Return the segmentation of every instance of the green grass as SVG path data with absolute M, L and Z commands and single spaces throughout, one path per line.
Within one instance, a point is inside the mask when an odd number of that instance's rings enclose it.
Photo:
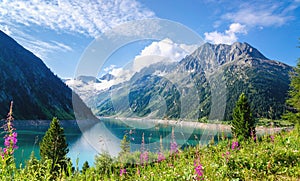
M 274 127 L 290 127 L 295 125 L 291 122 L 287 120 L 274 120 L 265 118 L 261 118 L 261 120 L 260 118 L 256 124 L 256 126 Z
M 216 146 L 212 141 L 210 145 L 192 147 L 184 150 L 180 150 L 177 154 L 169 155 L 165 151 L 166 160 L 159 162 L 155 161 L 158 156 L 154 153 L 149 154 L 149 160 L 154 161 L 143 165 L 122 163 L 108 157 L 104 157 L 98 156 L 95 166 L 87 169 L 83 172 L 72 168 L 70 163 L 66 172 L 60 171 L 56 174 L 50 172 L 50 161 L 42 162 L 32 157 L 25 166 L 18 168 L 12 163 L 7 165 L 3 160 L 0 163 L 0 180 L 49 180 L 54 179 L 52 175 L 56 175 L 56 180 L 156 180 L 198 180 L 196 179 L 210 180 L 300 180 L 300 158 L 299 129 L 295 129 L 289 132 L 283 132 L 273 135 L 274 139 L 269 135 L 262 136 L 256 141 L 251 140 L 239 142 L 239 147 L 232 150 L 232 140 L 223 138 Z M 203 169 L 203 177 L 198 177 L 195 171 L 195 162 L 202 165 Z M 139 158 L 139 152 L 128 155 L 127 159 L 138 162 Z M 126 169 L 126 173 L 120 176 L 120 169 Z
M 256 124 L 257 128 L 258 126 L 271 127 L 291 127 L 295 124 L 287 120 L 280 119 L 276 120 L 264 118 L 261 118 L 257 120 Z M 198 120 L 199 123 L 205 123 L 220 124 L 231 125 L 231 121 L 224 121 L 212 120 L 208 120 L 207 117 L 204 117 Z

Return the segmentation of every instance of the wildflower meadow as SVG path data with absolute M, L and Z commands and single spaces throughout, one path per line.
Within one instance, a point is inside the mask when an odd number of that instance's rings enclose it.
M 212 141 L 207 145 L 201 145 L 180 149 L 176 143 L 176 139 L 173 131 L 169 149 L 162 149 L 162 143 L 157 153 L 153 153 L 146 149 L 144 141 L 144 134 L 142 138 L 141 148 L 139 152 L 130 153 L 128 148 L 130 141 L 125 141 L 123 147 L 123 154 L 113 158 L 106 153 L 100 154 L 96 156 L 94 166 L 90 167 L 87 161 L 81 170 L 78 165 L 74 166 L 70 161 L 66 160 L 67 167 L 64 169 L 58 165 L 59 169 L 53 170 L 53 161 L 50 159 L 43 159 L 39 160 L 32 155 L 25 165 L 16 166 L 14 160 L 14 150 L 18 148 L 17 143 L 17 135 L 16 131 L 13 127 L 12 104 L 4 128 L 5 135 L 3 139 L 3 148 L 1 149 L 0 170 L 0 180 L 107 180 L 300 180 L 300 162 L 299 125 L 290 131 L 285 131 L 275 134 L 265 134 L 265 135 L 240 141 L 237 139 L 229 139 L 219 135 L 219 141 L 217 145 Z

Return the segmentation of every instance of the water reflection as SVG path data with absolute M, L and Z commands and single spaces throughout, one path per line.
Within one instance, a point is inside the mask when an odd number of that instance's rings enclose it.
M 120 150 L 120 142 L 125 134 L 129 135 L 131 146 L 131 151 L 139 150 L 143 133 L 144 133 L 146 149 L 150 151 L 158 151 L 159 147 L 159 140 L 161 135 L 163 139 L 163 147 L 168 150 L 170 146 L 172 128 L 174 128 L 176 142 L 183 147 L 196 145 L 197 144 L 207 144 L 212 138 L 217 143 L 220 130 L 218 126 L 211 125 L 209 129 L 208 128 L 198 129 L 193 126 L 185 126 L 181 124 L 174 124 L 152 123 L 152 127 L 146 127 L 149 129 L 142 129 L 138 120 L 131 120 L 131 126 L 128 126 L 125 121 L 113 119 L 102 119 L 97 122 L 81 127 L 82 125 L 78 126 L 78 122 L 76 120 L 72 121 L 61 121 L 62 126 L 64 127 L 65 133 L 69 147 L 68 157 L 70 157 L 75 167 L 76 159 L 80 159 L 78 166 L 81 167 L 86 160 L 92 166 L 96 155 L 105 151 L 109 153 L 113 156 L 116 156 Z M 19 148 L 15 153 L 16 161 L 17 165 L 24 162 L 29 159 L 31 152 L 34 151 L 37 158 L 39 158 L 39 144 L 42 138 L 49 127 L 50 121 L 14 121 L 14 124 L 18 133 L 18 144 Z M 225 135 L 230 138 L 230 133 L 225 130 Z

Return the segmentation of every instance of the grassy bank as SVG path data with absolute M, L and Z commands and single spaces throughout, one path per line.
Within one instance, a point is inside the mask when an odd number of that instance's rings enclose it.
M 117 161 L 117 158 L 113 159 L 106 155 L 101 155 L 96 158 L 95 166 L 88 168 L 83 166 L 84 170 L 72 169 L 72 165 L 70 162 L 66 172 L 60 171 L 57 173 L 50 173 L 51 162 L 47 161 L 42 162 L 32 157 L 23 168 L 17 169 L 12 161 L 7 164 L 2 161 L 0 168 L 0 176 L 1 180 L 49 180 L 53 179 L 53 175 L 57 175 L 55 180 L 300 180 L 300 155 L 299 130 L 295 129 L 292 131 L 263 136 L 258 139 L 254 138 L 250 140 L 241 142 L 237 142 L 237 140 L 230 140 L 224 137 L 220 137 L 221 141 L 216 145 L 213 142 L 206 146 L 198 146 L 182 150 L 177 149 L 171 154 L 167 151 L 163 153 L 165 157 L 160 157 L 155 153 L 150 153 L 142 165 L 139 161 L 140 159 L 140 153 L 131 153 L 127 159 L 136 160 L 136 164 L 131 164 Z

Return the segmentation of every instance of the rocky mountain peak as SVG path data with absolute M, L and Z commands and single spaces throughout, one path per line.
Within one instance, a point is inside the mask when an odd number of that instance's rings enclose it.
M 222 59 L 226 60 L 226 62 L 235 60 L 240 58 L 241 57 L 246 58 L 244 57 L 248 57 L 260 59 L 267 59 L 266 57 L 255 48 L 245 42 L 244 43 L 238 42 L 236 42 L 231 45 L 223 44 L 214 44 L 206 43 L 198 48 L 192 55 L 195 54 L 196 56 L 200 56 L 196 54 L 203 54 L 205 50 L 206 51 L 214 54 L 215 57 L 220 63 Z
M 185 66 L 186 69 L 190 70 L 201 69 L 211 72 L 223 65 L 230 62 L 235 61 L 250 59 L 258 59 L 269 60 L 265 56 L 256 49 L 247 43 L 234 42 L 232 45 L 220 44 L 215 45 L 215 44 L 206 43 L 201 46 L 190 55 L 181 61 Z
M 256 105 L 253 109 L 253 115 L 258 118 L 262 117 L 276 119 L 284 112 L 285 106 L 285 97 L 289 87 L 289 73 L 293 68 L 280 62 L 268 59 L 255 48 L 248 44 L 236 42 L 231 45 L 220 44 L 216 45 L 206 43 L 201 46 L 191 54 L 187 56 L 178 63 L 170 64 L 157 63 L 146 67 L 132 77 L 130 81 L 126 81 L 121 84 L 114 85 L 107 89 L 92 92 L 93 96 L 84 98 L 89 106 L 94 110 L 97 116 L 118 116 L 122 117 L 141 116 L 149 116 L 153 118 L 179 118 L 181 113 L 182 99 L 191 91 L 190 87 L 194 87 L 197 91 L 199 99 L 199 113 L 199 118 L 207 117 L 210 119 L 227 120 L 231 119 L 232 111 L 239 96 L 242 92 L 246 93 L 250 103 Z M 165 102 L 166 106 L 162 109 L 156 109 L 161 102 Z M 92 95 L 84 93 L 84 87 L 79 87 L 80 95 Z M 194 115 L 198 113 L 196 112 L 188 115 Z M 185 76 L 187 71 L 190 76 Z M 130 87 L 129 91 L 125 90 Z
M 101 77 L 100 80 L 104 80 L 109 81 L 114 79 L 115 77 L 115 76 L 109 73 L 107 73 Z
M 86 76 L 80 75 L 82 76 L 79 76 L 75 79 L 81 81 L 86 84 L 93 83 L 100 83 L 100 82 L 96 77 L 90 76 Z

